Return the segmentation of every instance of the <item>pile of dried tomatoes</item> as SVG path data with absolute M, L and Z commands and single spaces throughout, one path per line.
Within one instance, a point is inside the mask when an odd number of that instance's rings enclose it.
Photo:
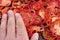
M 4 13 L 8 13 L 6 12 L 11 9 L 12 10 L 13 10 L 15 14 L 17 12 L 20 13 L 22 17 L 28 32 L 29 38 L 36 32 L 38 32 L 40 35 L 41 36 L 43 37 L 43 40 L 60 40 L 60 0 L 0 0 L 0 20 L 1 22 L 1 17 Z

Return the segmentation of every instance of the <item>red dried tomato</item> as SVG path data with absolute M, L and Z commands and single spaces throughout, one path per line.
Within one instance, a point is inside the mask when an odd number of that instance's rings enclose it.
M 34 34 L 34 32 L 41 32 L 43 37 L 44 37 L 44 39 L 46 39 L 46 40 L 55 40 L 55 39 L 60 40 L 60 35 L 56 35 L 59 34 L 60 30 L 59 30 L 60 28 L 59 27 L 57 27 L 58 25 L 57 23 L 59 23 L 60 22 L 60 1 L 59 0 L 0 0 L 0 19 L 1 19 L 1 16 L 5 13 L 7 13 L 8 10 L 10 10 L 10 9 L 14 11 L 14 13 L 17 13 L 17 12 L 20 13 L 23 19 L 23 21 L 24 21 L 25 25 L 26 25 L 27 31 L 28 31 L 29 37 L 31 37 Z M 43 28 L 45 30 L 41 32 L 40 28 Z M 55 28 L 57 29 L 57 31 L 54 29 Z M 49 28 L 46 28 L 46 27 L 49 27 Z M 57 32 L 56 34 L 55 32 Z M 46 30 L 49 29 L 49 30 Z M 1 21 L 1 20 L 0 20 Z M 58 31 L 59 31 L 59 32 Z
M 59 26 L 60 28 L 60 19 L 57 19 L 57 20 L 53 22 L 50 28 L 53 34 L 60 36 L 59 33 L 60 35 L 59 30 L 60 32 Z

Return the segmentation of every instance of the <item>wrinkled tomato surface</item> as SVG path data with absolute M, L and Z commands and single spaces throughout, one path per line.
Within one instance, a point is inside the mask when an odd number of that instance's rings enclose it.
M 37 32 L 41 35 L 39 36 L 42 36 L 44 40 L 60 40 L 60 0 L 0 0 L 0 24 L 1 22 L 1 18 L 4 13 L 7 13 L 8 10 L 13 10 L 15 14 L 16 13 L 20 13 L 22 17 L 24 22 L 27 29 L 27 31 L 30 39 L 32 35 L 36 32 Z

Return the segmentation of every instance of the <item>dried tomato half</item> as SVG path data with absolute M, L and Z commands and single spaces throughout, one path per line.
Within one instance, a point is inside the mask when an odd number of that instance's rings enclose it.
M 44 30 L 46 31 L 42 32 L 43 37 L 47 40 L 54 40 L 55 38 L 50 31 L 51 30 Z
M 34 25 L 32 25 L 28 27 L 27 26 L 27 30 L 28 32 L 30 38 L 34 33 L 44 31 L 44 30 L 45 29 L 40 26 Z
M 57 20 L 53 22 L 50 28 L 50 29 L 54 35 L 59 36 L 60 36 L 60 19 L 57 19 Z

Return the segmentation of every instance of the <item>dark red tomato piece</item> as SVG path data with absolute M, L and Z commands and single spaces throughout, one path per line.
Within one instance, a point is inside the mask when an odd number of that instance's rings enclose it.
M 34 33 L 44 31 L 44 29 L 40 26 L 38 26 L 34 25 L 36 26 L 32 25 L 28 27 L 27 28 L 28 33 L 30 38 Z
M 43 7 L 43 3 L 40 1 L 36 2 L 32 5 L 32 7 L 34 10 L 39 10 Z
M 50 13 L 46 13 L 45 16 L 45 22 L 49 25 L 51 23 L 51 19 L 52 17 Z
M 31 26 L 27 27 L 27 28 L 29 36 L 30 37 L 36 32 L 40 32 L 40 26 Z

